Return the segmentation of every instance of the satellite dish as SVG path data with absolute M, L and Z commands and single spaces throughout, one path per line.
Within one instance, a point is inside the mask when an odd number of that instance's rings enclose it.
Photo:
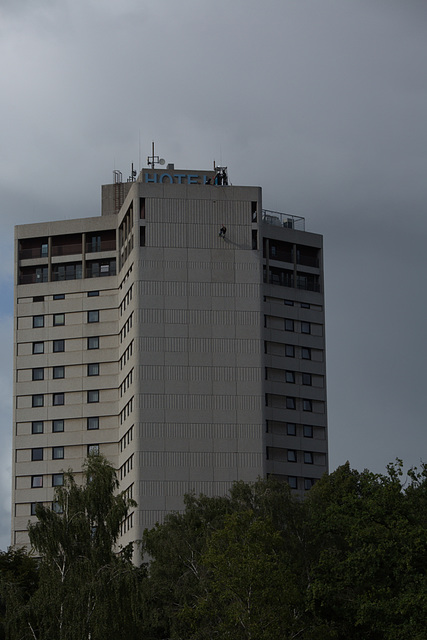
M 164 165 L 165 163 L 165 159 L 161 158 L 160 158 L 158 162 L 160 165 Z

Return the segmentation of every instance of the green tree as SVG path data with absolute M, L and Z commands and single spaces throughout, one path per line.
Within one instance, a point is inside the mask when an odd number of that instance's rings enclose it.
M 10 547 L 7 552 L 0 552 L 0 640 L 3 640 L 12 634 L 16 631 L 16 612 L 27 606 L 28 601 L 35 591 L 38 583 L 38 564 L 36 559 L 32 557 L 23 549 L 15 549 Z
M 402 466 L 399 460 L 396 465 L 389 465 L 387 475 L 375 474 L 368 471 L 359 472 L 351 469 L 348 463 L 322 479 L 310 492 L 305 504 L 308 526 L 310 531 L 311 581 L 309 592 L 309 604 L 324 638 L 344 638 L 366 640 L 420 640 L 425 637 L 425 620 L 427 616 L 427 580 L 425 568 L 427 564 L 427 504 L 426 467 L 420 472 L 412 470 L 407 481 L 403 481 Z
M 187 637 L 199 640 L 206 640 L 212 637 L 237 640 L 280 640 L 297 637 L 305 627 L 304 607 L 299 588 L 299 581 L 293 569 L 293 564 L 283 536 L 273 525 L 269 517 L 256 517 L 252 511 L 241 511 L 227 516 L 223 529 L 213 533 L 208 542 L 207 549 L 202 558 L 202 564 L 206 567 L 208 579 L 204 593 L 200 595 L 195 606 L 184 610 L 182 616 L 191 624 L 191 631 Z
M 42 640 L 102 640 L 119 637 L 134 638 L 139 637 L 139 618 L 140 604 L 138 600 L 141 572 L 133 566 L 131 559 L 132 548 L 116 549 L 121 523 L 135 503 L 122 493 L 118 493 L 118 482 L 114 468 L 102 456 L 90 456 L 85 464 L 83 485 L 77 483 L 72 472 L 64 473 L 64 485 L 56 489 L 54 510 L 40 505 L 36 508 L 37 522 L 29 525 L 29 535 L 32 546 L 41 557 L 39 586 L 21 617 L 21 634 L 16 637 Z
M 292 496 L 286 484 L 270 479 L 249 483 L 238 482 L 234 484 L 228 497 L 186 496 L 185 513 L 168 515 L 164 523 L 144 533 L 144 550 L 150 555 L 147 597 L 150 603 L 151 621 L 151 634 L 147 638 L 163 638 L 186 639 L 190 637 L 219 637 L 219 620 L 226 610 L 230 615 L 228 628 L 241 632 L 243 625 L 233 627 L 231 609 L 237 606 L 237 600 L 225 607 L 225 601 L 217 597 L 223 568 L 225 583 L 231 576 L 225 569 L 227 562 L 234 559 L 219 551 L 222 544 L 228 546 L 222 537 L 233 539 L 236 579 L 241 575 L 240 564 L 246 558 L 244 566 L 249 575 L 252 569 L 255 583 L 251 611 L 261 610 L 262 590 L 260 585 L 264 579 L 264 589 L 268 591 L 268 574 L 262 567 L 273 565 L 271 581 L 283 596 L 282 601 L 301 590 L 300 582 L 304 580 L 305 567 L 298 566 L 303 555 L 295 550 L 301 545 L 298 536 L 302 520 L 301 502 Z M 260 551 L 256 544 L 262 545 L 264 562 L 255 563 Z M 278 588 L 279 575 L 286 581 L 286 590 Z M 254 613 L 250 618 L 250 626 L 254 627 L 256 618 Z M 295 603 L 295 609 L 301 610 L 300 597 Z M 271 602 L 277 604 L 278 599 L 274 597 Z M 257 532 L 263 535 L 258 541 Z M 290 575 L 296 576 L 291 583 Z

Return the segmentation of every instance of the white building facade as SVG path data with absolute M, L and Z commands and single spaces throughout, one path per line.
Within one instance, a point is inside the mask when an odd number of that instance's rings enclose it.
M 120 485 L 139 505 L 122 524 L 122 543 L 140 538 L 144 529 L 162 521 L 167 512 L 182 509 L 184 493 L 224 495 L 234 481 L 274 475 L 302 494 L 327 470 L 327 437 L 322 237 L 305 231 L 303 219 L 263 210 L 261 188 L 215 184 L 215 172 L 177 171 L 170 164 L 166 170 L 143 169 L 135 182 L 116 182 L 102 188 L 102 216 L 16 226 L 16 246 L 12 545 L 27 543 L 27 526 L 39 501 L 54 506 L 54 488 L 63 482 L 63 470 L 73 469 L 78 475 L 89 452 L 101 452 L 117 467 Z

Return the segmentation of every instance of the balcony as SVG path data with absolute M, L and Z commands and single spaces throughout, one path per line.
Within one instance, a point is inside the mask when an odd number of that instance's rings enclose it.
M 262 222 L 278 227 L 300 230 L 305 232 L 305 218 L 279 212 L 263 209 L 262 212 Z

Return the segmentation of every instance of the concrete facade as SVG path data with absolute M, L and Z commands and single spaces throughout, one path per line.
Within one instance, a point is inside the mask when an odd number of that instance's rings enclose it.
M 55 486 L 69 467 L 78 473 L 88 452 L 98 450 L 117 466 L 121 488 L 139 504 L 122 525 L 122 543 L 140 538 L 144 528 L 161 521 L 168 511 L 182 509 L 184 493 L 225 494 L 234 480 L 252 480 L 270 473 L 290 483 L 291 487 L 302 494 L 327 468 L 327 435 L 322 237 L 303 230 L 304 220 L 262 210 L 261 188 L 214 185 L 214 172 L 179 171 L 170 166 L 165 170 L 143 169 L 136 181 L 103 186 L 100 217 L 25 225 L 16 228 L 15 335 L 12 545 L 27 543 L 26 529 L 37 502 L 52 503 Z M 224 238 L 218 234 L 222 224 L 227 228 Z

